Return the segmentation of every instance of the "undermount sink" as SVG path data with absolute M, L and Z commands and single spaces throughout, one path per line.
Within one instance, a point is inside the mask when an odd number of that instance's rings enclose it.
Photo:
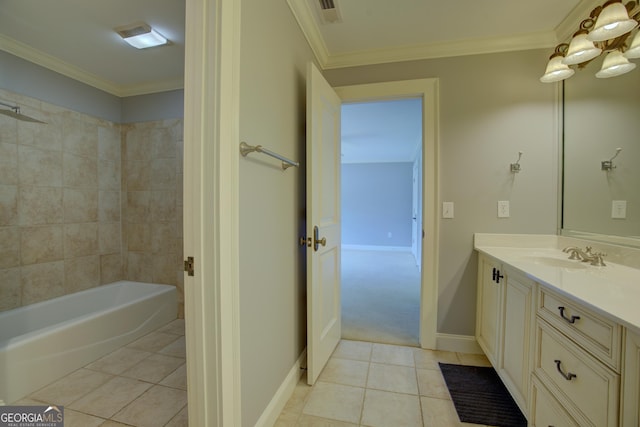
M 526 257 L 531 261 L 536 264 L 540 264 L 552 267 L 571 269 L 584 269 L 589 267 L 580 261 L 576 260 L 562 259 L 550 257 L 542 256 L 534 256 L 532 257 Z

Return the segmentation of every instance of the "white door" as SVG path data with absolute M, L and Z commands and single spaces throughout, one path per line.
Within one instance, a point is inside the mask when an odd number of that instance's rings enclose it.
M 340 225 L 340 122 L 341 100 L 313 64 L 309 63 L 307 74 L 307 132 L 306 153 L 307 205 L 307 236 L 311 239 L 307 249 L 307 377 L 308 384 L 314 384 L 319 375 L 341 338 L 340 261 Z

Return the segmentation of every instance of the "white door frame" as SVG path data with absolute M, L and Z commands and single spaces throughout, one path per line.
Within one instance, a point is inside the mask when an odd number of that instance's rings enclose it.
M 240 0 L 186 0 L 184 146 L 184 257 L 194 256 L 195 276 L 184 275 L 186 348 L 187 362 L 189 425 L 206 427 L 241 425 L 239 314 L 238 191 Z
M 420 344 L 421 348 L 436 349 L 438 290 L 438 264 L 439 218 L 437 205 L 438 197 L 438 133 L 439 83 L 437 78 L 421 79 L 346 86 L 334 88 L 344 103 L 373 101 L 414 97 L 421 97 L 423 101 L 423 130 L 422 163 L 423 178 L 422 195 L 423 206 L 422 213 L 422 221 L 424 233 L 422 244 L 421 295 L 420 320 Z

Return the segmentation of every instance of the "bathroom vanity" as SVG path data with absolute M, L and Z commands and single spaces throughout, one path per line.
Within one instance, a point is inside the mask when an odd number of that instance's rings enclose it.
M 555 235 L 514 235 L 476 234 L 474 246 L 479 251 L 476 338 L 518 405 L 532 426 L 606 426 L 639 427 L 640 420 L 640 250 Z M 594 246 L 593 252 L 603 252 L 605 267 L 572 259 L 561 249 L 576 248 L 587 254 L 586 246 Z

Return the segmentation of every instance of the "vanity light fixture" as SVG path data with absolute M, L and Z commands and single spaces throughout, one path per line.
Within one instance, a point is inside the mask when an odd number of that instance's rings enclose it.
M 546 68 L 544 75 L 540 79 L 541 82 L 546 83 L 557 82 L 570 77 L 576 72 L 562 61 L 565 57 L 565 53 L 569 45 L 565 43 L 557 46 L 555 52 L 551 56 Z
M 627 44 L 628 39 L 640 21 L 640 8 L 637 1 L 630 1 L 623 5 L 621 0 L 609 0 L 605 3 L 592 10 L 589 17 L 580 23 L 579 30 L 575 32 L 570 42 L 559 44 L 551 56 L 544 75 L 540 78 L 541 82 L 547 83 L 560 81 L 570 77 L 574 74 L 574 70 L 571 66 L 582 68 L 599 56 L 606 53 L 602 68 L 595 76 L 602 78 L 607 78 L 623 74 L 632 70 L 636 65 L 627 59 L 640 58 L 640 31 L 637 31 L 631 43 Z
M 137 23 L 117 28 L 114 30 L 130 45 L 138 49 L 144 49 L 157 46 L 165 45 L 169 43 L 169 41 L 152 28 L 147 23 Z

